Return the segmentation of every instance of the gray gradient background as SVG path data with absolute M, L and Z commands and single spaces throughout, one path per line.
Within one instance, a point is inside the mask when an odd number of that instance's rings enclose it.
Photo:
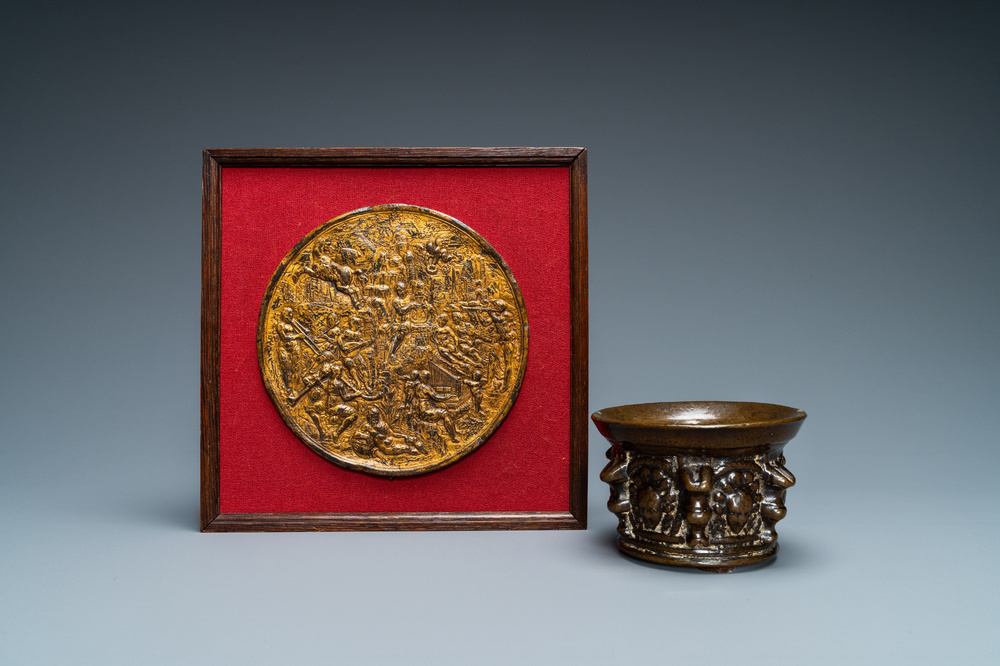
M 80 5 L 6 2 L 0 14 L 2 173 L 0 361 L 0 663 L 176 664 L 185 663 L 587 663 L 715 658 L 736 663 L 996 663 L 1000 656 L 997 412 L 1000 401 L 1000 20 L 995 3 L 668 3 L 664 5 L 442 3 Z M 617 554 L 599 475 L 606 445 L 591 427 L 590 529 L 581 532 L 467 533 L 209 534 L 198 533 L 200 160 L 205 147 L 565 145 L 589 149 L 591 408 L 651 400 L 738 399 L 776 402 L 804 408 L 810 417 L 786 454 L 799 483 L 790 492 L 778 560 L 769 567 L 722 577 L 646 566 Z

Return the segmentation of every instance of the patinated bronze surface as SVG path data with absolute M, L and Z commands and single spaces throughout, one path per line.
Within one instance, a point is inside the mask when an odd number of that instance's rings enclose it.
M 720 572 L 774 558 L 778 548 L 775 524 L 785 516 L 785 491 L 795 483 L 794 476 L 785 468 L 784 445 L 795 436 L 807 414 L 801 410 L 763 403 L 691 402 L 683 403 L 653 403 L 610 408 L 593 413 L 592 420 L 612 445 L 607 454 L 610 461 L 600 476 L 611 487 L 608 507 L 619 518 L 619 547 L 628 554 L 654 562 L 695 567 Z
M 344 467 L 382 476 L 410 476 L 438 470 L 469 454 L 489 438 L 510 410 L 520 387 L 528 352 L 528 322 L 522 295 L 507 264 L 481 236 L 457 220 L 430 210 L 400 203 L 360 209 L 332 220 L 307 235 L 280 263 L 269 285 L 261 307 L 257 338 L 259 365 L 266 389 L 286 424 L 316 453 Z

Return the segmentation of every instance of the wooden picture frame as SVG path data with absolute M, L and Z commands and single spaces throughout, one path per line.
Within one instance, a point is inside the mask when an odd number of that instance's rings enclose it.
M 201 531 L 231 531 L 458 530 L 544 529 L 586 529 L 588 405 L 588 354 L 587 153 L 583 148 L 281 148 L 273 149 L 208 149 L 203 152 L 203 211 L 201 370 Z M 228 490 L 222 482 L 222 383 L 220 379 L 223 354 L 223 233 L 223 178 L 227 169 L 293 169 L 529 169 L 539 167 L 565 170 L 568 187 L 568 231 L 559 238 L 568 238 L 569 349 L 568 354 L 568 405 L 561 413 L 568 413 L 568 456 L 563 456 L 568 492 L 565 510 L 496 510 L 342 511 L 306 511 L 260 510 L 223 512 Z M 532 336 L 546 334 L 532 329 Z

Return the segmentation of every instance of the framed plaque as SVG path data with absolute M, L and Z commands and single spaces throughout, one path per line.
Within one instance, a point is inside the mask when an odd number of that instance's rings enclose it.
M 584 529 L 586 524 L 587 404 L 587 315 L 586 150 L 578 148 L 331 148 L 323 149 L 209 149 L 203 155 L 201 530 L 206 531 L 505 529 Z

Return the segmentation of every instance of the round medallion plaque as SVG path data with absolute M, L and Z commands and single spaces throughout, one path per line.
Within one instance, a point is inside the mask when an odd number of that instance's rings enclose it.
M 345 214 L 313 230 L 283 259 L 272 277 L 262 303 L 257 332 L 258 359 L 265 388 L 285 423 L 315 452 L 340 466 L 381 476 L 410 476 L 436 471 L 471 453 L 490 437 L 511 409 L 520 387 L 527 359 L 528 325 L 523 298 L 509 267 L 484 238 L 457 220 L 432 210 L 401 204 L 373 206 Z

